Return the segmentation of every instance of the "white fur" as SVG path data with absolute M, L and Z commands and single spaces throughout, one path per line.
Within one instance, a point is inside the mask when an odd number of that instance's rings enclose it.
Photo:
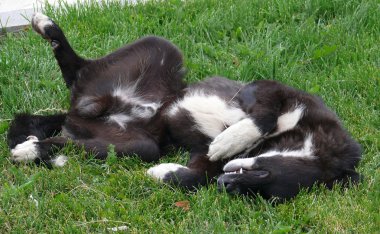
M 38 138 L 34 136 L 29 136 L 26 141 L 17 145 L 16 145 L 14 149 L 11 149 L 11 158 L 13 161 L 20 162 L 32 161 L 37 158 L 39 157 L 39 153 L 38 148 L 35 142 L 38 142 Z
M 303 148 L 302 148 L 298 150 L 290 150 L 292 151 L 286 150 L 280 151 L 272 150 L 274 151 L 269 151 L 258 156 L 256 157 L 272 157 L 278 155 L 285 157 L 300 157 L 311 158 L 315 157 L 313 154 L 313 150 L 312 135 L 308 135 L 305 139 Z
M 122 113 L 114 114 L 109 116 L 108 120 L 116 123 L 123 128 L 125 128 L 125 124 L 132 120 L 136 118 L 134 117 L 148 119 L 154 116 L 159 108 L 163 104 L 154 102 L 149 102 L 145 100 L 140 97 L 141 96 L 137 91 L 138 80 L 135 83 L 130 85 L 131 86 L 126 87 L 119 85 L 113 90 L 112 95 L 114 97 L 116 97 L 126 104 L 131 104 L 136 106 L 132 108 L 130 116 Z
M 201 92 L 194 92 L 185 96 L 183 99 L 172 105 L 168 112 L 169 117 L 175 116 L 178 111 L 182 108 L 190 112 L 191 116 L 195 119 L 197 129 L 210 138 L 214 138 L 223 131 L 226 127 L 234 124 L 240 120 L 246 117 L 246 114 L 240 109 L 233 106 L 233 103 L 229 103 L 217 96 L 213 95 L 207 95 Z
M 63 155 L 60 155 L 58 156 L 52 160 L 51 161 L 52 165 L 56 166 L 57 167 L 62 167 L 67 163 L 68 159 L 68 157 Z
M 209 147 L 208 156 L 211 161 L 217 161 L 223 159 L 228 158 L 237 154 L 244 151 L 252 146 L 262 135 L 259 129 L 255 124 L 250 118 L 246 118 L 242 120 L 231 126 L 218 135 L 210 145 Z
M 148 169 L 147 174 L 157 180 L 162 181 L 168 173 L 175 172 L 179 169 L 182 168 L 188 168 L 186 167 L 178 164 L 172 163 L 164 163 L 155 166 Z
M 99 108 L 99 104 L 96 102 L 97 98 L 98 97 L 90 96 L 82 96 L 78 101 L 76 105 L 76 108 L 78 108 L 79 112 L 83 114 L 88 114 L 92 112 L 98 108 Z
M 108 118 L 108 122 L 113 122 L 117 124 L 122 128 L 124 129 L 126 128 L 126 124 L 132 120 L 134 119 L 130 116 L 122 113 L 118 113 L 116 114 L 111 114 Z
M 129 103 L 142 104 L 145 102 L 139 97 L 143 96 L 141 95 L 137 92 L 137 88 L 139 81 L 138 79 L 134 84 L 128 84 L 128 86 L 118 85 L 114 89 L 112 93 L 112 96 L 118 98 L 125 103 Z
M 33 19 L 34 25 L 39 29 L 42 34 L 45 34 L 45 30 L 43 29 L 47 26 L 49 26 L 53 25 L 53 23 L 49 17 L 41 13 L 38 12 L 34 14 Z
M 306 106 L 300 105 L 297 107 L 292 111 L 286 113 L 280 116 L 279 117 L 277 121 L 277 129 L 275 133 L 271 136 L 274 136 L 289 130 L 293 129 L 297 124 L 302 117 Z
M 225 165 L 223 169 L 225 172 L 229 172 L 238 170 L 241 168 L 248 170 L 252 169 L 258 158 L 279 157 L 301 157 L 307 159 L 315 159 L 315 156 L 313 154 L 313 149 L 312 136 L 310 133 L 305 139 L 304 144 L 302 149 L 296 150 L 288 151 L 290 150 L 276 151 L 277 150 L 269 151 L 267 152 L 252 158 L 238 159 L 233 160 L 229 162 Z

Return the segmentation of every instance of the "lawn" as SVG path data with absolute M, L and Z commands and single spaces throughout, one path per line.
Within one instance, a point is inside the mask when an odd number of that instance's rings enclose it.
M 49 45 L 29 27 L 22 32 L 0 37 L 0 221 L 0 233 L 40 233 L 61 232 L 70 233 L 93 232 L 112 232 L 108 228 L 124 226 L 127 232 L 167 233 L 171 232 L 186 233 L 237 232 L 250 233 L 325 232 L 344 233 L 377 233 L 380 229 L 380 24 L 380 3 L 376 0 L 360 1 L 334 0 L 283 1 L 277 0 L 219 0 L 185 1 L 170 0 L 161 3 L 153 2 L 131 6 L 122 6 L 117 3 L 62 8 L 57 10 L 47 7 L 45 12 L 62 27 L 75 50 L 87 58 L 100 57 L 127 43 L 146 35 L 160 35 L 174 42 L 183 52 L 188 70 L 186 81 L 193 82 L 216 74 L 243 81 L 262 79 L 276 79 L 293 86 L 319 95 L 340 117 L 344 125 L 363 147 L 363 158 L 358 169 L 364 176 L 363 183 L 348 189 L 337 187 L 331 191 L 318 186 L 309 193 L 303 192 L 294 199 L 282 204 L 275 205 L 259 198 L 238 197 L 219 192 L 213 184 L 192 194 L 157 182 L 145 176 L 146 170 L 154 164 L 144 163 L 135 157 L 116 159 L 111 150 L 109 159 L 105 162 L 84 158 L 84 152 L 69 145 L 61 152 L 71 157 L 66 167 L 51 170 L 33 165 L 15 165 L 9 159 L 9 150 L 6 144 L 7 129 L 14 113 L 25 112 L 44 114 L 54 113 L 68 108 L 69 96 Z M 188 154 L 180 150 L 159 161 L 186 163 Z

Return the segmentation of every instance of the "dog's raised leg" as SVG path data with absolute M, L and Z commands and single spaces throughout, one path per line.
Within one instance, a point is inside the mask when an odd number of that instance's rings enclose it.
M 36 13 L 32 19 L 32 26 L 34 30 L 38 33 L 44 38 L 49 41 L 53 49 L 55 57 L 59 65 L 65 81 L 67 86 L 70 87 L 76 79 L 78 70 L 90 62 L 78 56 L 73 49 L 72 49 L 63 32 L 57 24 L 47 16 L 40 13 Z

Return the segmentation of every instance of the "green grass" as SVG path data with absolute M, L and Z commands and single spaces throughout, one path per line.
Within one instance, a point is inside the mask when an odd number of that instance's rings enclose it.
M 275 233 L 299 232 L 376 233 L 380 230 L 380 116 L 380 3 L 376 0 L 361 1 L 339 0 L 311 0 L 307 1 L 255 0 L 230 1 L 224 0 L 184 1 L 171 0 L 160 3 L 151 2 L 134 6 L 122 6 L 115 4 L 101 7 L 94 5 L 76 8 L 70 7 L 59 10 L 46 9 L 46 13 L 62 27 L 73 46 L 82 55 L 89 58 L 100 57 L 127 43 L 147 34 L 160 35 L 172 41 L 183 51 L 188 72 L 187 81 L 192 82 L 217 74 L 244 81 L 272 78 L 321 96 L 331 108 L 335 110 L 347 128 L 363 147 L 363 158 L 358 169 L 365 177 L 363 183 L 350 189 L 335 188 L 331 191 L 318 187 L 310 193 L 302 193 L 293 200 L 276 206 L 259 198 L 234 197 L 217 191 L 214 184 L 195 193 L 187 193 L 178 189 L 157 183 L 143 174 L 152 164 L 144 163 L 134 157 L 103 162 L 86 159 L 81 151 L 69 146 L 63 150 L 71 159 L 65 168 L 51 170 L 33 165 L 15 165 L 10 162 L 6 139 L 7 128 L 14 113 L 21 112 L 48 114 L 68 107 L 69 95 L 48 44 L 29 28 L 22 33 L 6 35 L 0 38 L 0 171 L 0 233 L 19 232 L 37 233 L 64 232 L 68 233 L 93 232 L 108 232 L 107 228 L 126 225 L 129 232 L 151 232 L 208 233 L 212 232 Z M 186 163 L 187 152 L 174 152 L 160 161 Z M 189 201 L 190 209 L 185 210 L 174 205 L 178 201 Z

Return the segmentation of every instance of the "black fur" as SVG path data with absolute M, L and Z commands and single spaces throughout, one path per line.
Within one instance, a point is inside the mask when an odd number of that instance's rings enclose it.
M 27 137 L 33 135 L 40 139 L 43 139 L 55 136 L 56 135 L 61 132 L 63 124 L 65 120 L 66 114 L 58 114 L 49 116 L 35 115 L 21 114 L 17 114 L 12 122 L 8 131 L 8 146 L 13 149 L 16 145 L 21 143 L 27 140 Z

